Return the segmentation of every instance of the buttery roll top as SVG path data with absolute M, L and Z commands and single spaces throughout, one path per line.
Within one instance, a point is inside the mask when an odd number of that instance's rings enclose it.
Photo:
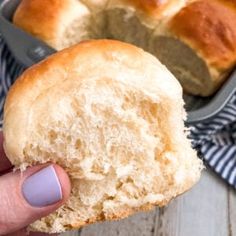
M 236 59 L 236 10 L 235 5 L 232 5 L 233 1 L 210 1 L 202 0 L 191 3 L 174 16 L 169 23 L 169 27 L 171 32 L 195 51 L 200 58 L 204 61 L 209 69 L 209 73 L 212 79 L 204 81 L 204 76 L 201 78 L 203 82 L 202 86 L 207 86 L 206 92 L 210 94 L 216 90 L 223 81 L 221 77 L 226 71 L 226 73 L 235 65 Z

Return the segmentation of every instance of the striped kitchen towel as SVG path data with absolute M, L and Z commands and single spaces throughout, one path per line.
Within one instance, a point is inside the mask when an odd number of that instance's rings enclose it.
M 236 93 L 231 98 L 227 104 L 220 113 L 216 115 L 209 121 L 202 123 L 197 124 L 191 128 L 191 132 L 190 137 L 192 141 L 194 148 L 198 149 L 199 156 L 203 158 L 207 165 L 210 167 L 220 176 L 232 186 L 236 189 Z
M 196 148 L 200 156 L 206 163 L 210 167 L 229 184 L 236 188 L 236 93 L 224 108 L 221 113 L 217 114 L 210 122 L 200 123 L 191 128 L 191 132 L 190 137 L 192 141 L 194 148 Z M 0 112 L 0 129 L 2 126 L 2 120 L 4 100 L 8 90 L 11 85 L 17 77 L 19 75 L 23 72 L 23 68 L 18 65 L 10 54 L 7 48 L 4 44 L 1 38 L 0 39 Z
M 3 113 L 3 108 L 5 97 L 7 93 L 9 88 L 14 81 L 17 77 L 19 75 L 23 72 L 23 68 L 17 64 L 4 43 L 3 42 L 2 38 L 0 36 L 0 128 L 2 127 Z

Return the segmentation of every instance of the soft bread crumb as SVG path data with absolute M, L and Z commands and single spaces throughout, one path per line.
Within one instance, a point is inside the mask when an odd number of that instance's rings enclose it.
M 12 87 L 6 101 L 4 117 L 4 126 L 5 150 L 9 158 L 17 167 L 22 169 L 40 163 L 52 162 L 61 165 L 69 174 L 72 184 L 72 195 L 65 205 L 52 214 L 32 224 L 31 230 L 54 233 L 63 231 L 99 221 L 124 218 L 138 211 L 151 209 L 155 206 L 162 206 L 168 203 L 171 199 L 187 190 L 199 180 L 202 164 L 186 137 L 183 120 L 185 113 L 183 108 L 182 91 L 179 84 L 163 65 L 151 55 L 133 46 L 116 41 L 106 40 L 99 40 L 79 44 L 56 54 L 25 72 Z

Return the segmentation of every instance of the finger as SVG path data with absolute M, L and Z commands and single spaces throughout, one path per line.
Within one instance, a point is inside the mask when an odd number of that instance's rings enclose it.
M 38 219 L 51 213 L 59 207 L 68 199 L 71 188 L 69 178 L 63 169 L 57 165 L 42 166 L 38 166 L 27 169 L 25 172 L 21 173 L 20 172 L 10 173 L 0 177 L 0 210 L 0 235 L 14 232 L 28 225 Z
M 0 133 L 0 173 L 4 171 L 6 171 L 10 169 L 11 169 L 12 166 L 10 162 L 6 156 L 3 148 L 3 135 L 1 131 Z

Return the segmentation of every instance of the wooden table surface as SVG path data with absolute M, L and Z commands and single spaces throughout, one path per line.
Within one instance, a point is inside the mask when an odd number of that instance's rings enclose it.
M 229 187 L 214 174 L 209 170 L 205 170 L 200 181 L 193 189 L 181 196 L 171 202 L 168 207 L 161 209 L 155 209 L 154 211 L 146 213 L 141 213 L 123 220 L 116 222 L 106 222 L 101 224 L 97 224 L 86 227 L 79 231 L 70 232 L 62 234 L 62 236 L 73 236 L 77 235 L 82 236 L 160 236 L 236 236 L 236 192 Z

